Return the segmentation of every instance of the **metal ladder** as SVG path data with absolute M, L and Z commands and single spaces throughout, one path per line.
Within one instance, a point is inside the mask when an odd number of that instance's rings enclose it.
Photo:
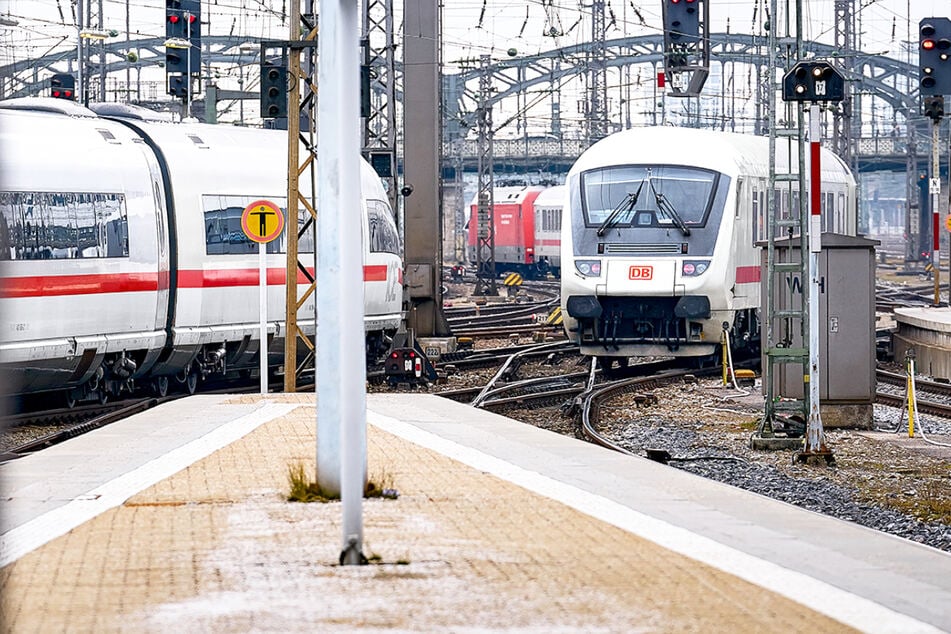
M 807 240 L 809 216 L 807 203 L 805 154 L 806 146 L 803 104 L 787 105 L 786 121 L 791 120 L 792 110 L 796 111 L 795 127 L 779 127 L 776 114 L 777 89 L 774 72 L 769 75 L 769 178 L 766 198 L 767 230 L 766 296 L 762 298 L 765 339 L 763 380 L 766 387 L 765 413 L 751 441 L 753 449 L 797 448 L 803 440 L 798 437 L 778 436 L 775 427 L 779 416 L 799 415 L 805 427 L 809 412 L 808 391 L 803 384 L 802 396 L 798 398 L 783 398 L 779 393 L 776 377 L 781 368 L 799 366 L 804 382 L 809 377 L 808 261 L 809 253 Z M 776 37 L 771 29 L 770 36 L 770 69 L 778 68 Z M 778 187 L 788 190 L 788 216 L 782 217 L 782 192 Z M 777 242 L 780 238 L 785 240 L 784 261 L 778 261 Z M 778 164 L 777 150 L 786 152 L 785 172 Z M 801 37 L 796 36 L 796 51 L 801 50 Z M 793 191 L 798 192 L 798 205 L 794 204 Z M 798 170 L 793 170 L 794 160 L 798 161 Z M 783 147 L 776 148 L 781 138 Z M 798 277 L 798 285 L 793 282 Z M 798 151 L 792 156 L 795 147 Z

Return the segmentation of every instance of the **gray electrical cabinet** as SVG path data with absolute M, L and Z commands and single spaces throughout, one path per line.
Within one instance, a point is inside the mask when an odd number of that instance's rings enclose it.
M 880 242 L 863 238 L 823 232 L 819 262 L 820 272 L 819 313 L 820 335 L 819 365 L 820 395 L 820 413 L 824 427 L 871 428 L 876 384 L 875 377 L 876 352 L 875 343 L 875 248 Z M 775 396 L 803 399 L 803 383 L 802 366 L 796 363 L 774 365 L 773 387 Z M 800 280 L 798 273 L 784 276 L 785 287 L 774 288 L 774 310 L 797 309 L 801 306 L 803 285 L 808 285 L 809 279 Z M 789 348 L 804 347 L 798 319 L 790 319 L 788 326 L 779 318 L 773 322 L 775 342 L 785 338 Z M 797 237 L 791 244 L 789 239 L 776 240 L 776 262 L 799 261 L 799 241 Z M 766 248 L 761 252 L 761 297 L 765 297 L 767 276 L 766 261 Z M 762 350 L 766 348 L 764 320 Z

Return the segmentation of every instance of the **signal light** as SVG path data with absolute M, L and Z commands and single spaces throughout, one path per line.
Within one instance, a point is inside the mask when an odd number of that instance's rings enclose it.
M 933 120 L 937 124 L 944 116 L 944 96 L 929 96 L 924 98 L 924 112 L 925 116 Z
M 75 90 L 75 78 L 70 73 L 55 73 L 50 79 L 50 86 L 51 90 L 50 95 L 54 98 L 74 100 Z
M 180 20 L 179 16 L 175 14 L 173 14 L 168 16 L 168 21 L 173 24 L 177 24 Z
M 951 61 L 949 61 L 949 48 L 951 48 L 951 19 L 933 17 L 923 19 L 919 24 L 919 83 L 920 93 L 924 96 L 934 96 L 951 94 Z
M 287 100 L 287 67 L 267 60 L 261 63 L 261 85 L 260 100 L 261 116 L 265 118 L 271 118 L 286 117 L 288 109 Z
M 827 62 L 799 62 L 783 76 L 783 100 L 788 101 L 809 101 L 814 102 L 841 101 L 844 97 L 844 89 L 845 85 L 843 75 Z

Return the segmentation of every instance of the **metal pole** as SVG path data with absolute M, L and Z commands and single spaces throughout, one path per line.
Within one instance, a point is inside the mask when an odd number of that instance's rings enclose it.
M 811 211 L 808 240 L 809 244 L 809 266 L 810 282 L 808 298 L 809 364 L 809 414 L 807 424 L 807 431 L 803 455 L 832 455 L 825 447 L 820 411 L 819 321 L 820 303 L 820 282 L 819 257 L 821 249 L 821 177 L 820 154 L 821 123 L 819 104 L 812 103 L 809 110 L 810 170 Z
M 936 118 L 932 123 L 932 139 L 931 150 L 932 176 L 929 182 L 932 213 L 932 258 L 934 282 L 934 306 L 940 306 L 940 234 L 939 207 L 940 185 L 939 150 L 939 135 L 940 119 Z
M 186 31 L 188 45 L 186 59 L 186 71 L 185 75 L 186 83 L 186 98 L 183 117 L 190 117 L 191 91 L 192 78 L 190 61 L 191 57 L 191 14 L 185 11 Z
M 268 352 L 267 329 L 267 276 L 266 243 L 261 242 L 259 246 L 259 290 L 260 348 L 260 387 L 261 395 L 268 395 Z
M 77 19 L 77 82 L 79 93 L 78 100 L 81 105 L 88 106 L 88 102 L 84 88 L 84 59 L 85 53 L 84 38 L 82 37 L 83 23 L 83 0 L 76 3 Z
M 321 92 L 321 106 L 318 110 L 318 201 L 320 216 L 318 223 L 317 348 L 318 422 L 318 484 L 329 494 L 340 493 L 343 508 L 341 564 L 358 564 L 367 562 L 362 553 L 362 499 L 366 466 L 366 417 L 363 285 L 360 208 L 361 204 L 359 162 L 360 140 L 358 4 L 355 0 L 321 0 L 318 81 Z M 338 441 L 339 468 L 334 471 L 323 460 L 333 461 L 333 451 L 321 451 L 325 440 Z

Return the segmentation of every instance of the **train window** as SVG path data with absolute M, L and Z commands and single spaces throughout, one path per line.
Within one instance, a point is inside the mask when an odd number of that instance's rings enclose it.
M 706 220 L 717 185 L 718 173 L 704 169 L 670 166 L 623 166 L 591 170 L 582 175 L 582 207 L 588 227 L 601 227 L 619 207 L 622 213 L 613 215 L 613 227 L 633 227 L 633 219 L 638 211 L 652 211 L 656 220 L 651 226 L 675 226 L 680 219 L 686 226 L 702 226 Z M 673 217 L 668 209 L 673 209 L 678 218 Z M 636 204 L 632 203 L 636 194 Z
M 843 193 L 839 193 L 837 197 L 836 212 L 836 233 L 848 233 L 846 225 L 845 202 L 845 196 Z
M 266 197 L 253 196 L 206 195 L 202 196 L 206 242 L 206 253 L 209 255 L 258 253 L 258 243 L 251 240 L 245 235 L 241 225 L 241 219 L 244 209 L 251 203 Z M 284 253 L 284 243 L 285 237 L 283 233 L 279 238 L 267 243 L 266 252 L 270 254 Z M 267 197 L 273 202 L 286 211 L 286 197 Z
M 9 192 L 0 195 L 0 259 L 7 260 L 98 258 L 124 257 L 129 255 L 127 214 L 124 195 L 115 193 L 62 193 L 40 192 Z
M 398 233 L 388 204 L 382 201 L 371 199 L 367 200 L 368 220 L 369 251 L 389 253 L 400 255 L 402 250 Z
M 753 189 L 753 241 L 761 240 L 765 240 L 765 235 L 761 235 L 761 233 L 766 234 L 763 230 L 763 217 L 759 207 L 759 193 L 755 187 Z

